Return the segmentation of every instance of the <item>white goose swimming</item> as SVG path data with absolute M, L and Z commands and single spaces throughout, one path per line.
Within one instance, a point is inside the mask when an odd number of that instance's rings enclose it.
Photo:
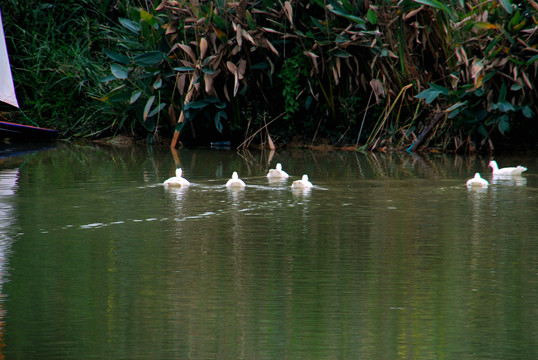
M 517 175 L 521 175 L 521 173 L 527 170 L 527 168 L 522 166 L 512 167 L 507 167 L 499 169 L 497 164 L 495 160 L 491 160 L 488 166 L 492 168 L 493 174 L 493 175 L 510 176 Z
M 279 163 L 277 163 L 275 169 L 270 169 L 267 175 L 267 178 L 273 179 L 282 178 L 280 179 L 286 178 L 290 177 L 289 176 L 286 172 L 282 170 L 282 165 Z
M 234 171 L 232 175 L 232 178 L 227 181 L 226 186 L 226 187 L 231 188 L 243 188 L 246 186 L 244 182 L 238 177 L 238 173 Z
M 177 167 L 176 172 L 176 176 L 168 179 L 164 182 L 164 185 L 169 186 L 189 186 L 190 182 L 184 178 L 182 176 L 182 169 Z
M 466 183 L 466 186 L 469 188 L 476 187 L 478 188 L 479 187 L 483 188 L 488 187 L 489 184 L 488 181 L 482 178 L 481 177 L 479 173 L 475 173 L 474 178 L 469 179 Z
M 309 181 L 308 176 L 308 175 L 304 174 L 301 180 L 297 180 L 293 182 L 291 186 L 292 188 L 301 189 L 305 189 L 310 188 L 312 187 L 312 183 Z

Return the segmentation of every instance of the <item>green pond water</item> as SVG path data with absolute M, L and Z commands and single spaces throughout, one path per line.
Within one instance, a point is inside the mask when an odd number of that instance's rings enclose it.
M 176 155 L 166 148 L 59 145 L 50 149 L 0 159 L 0 359 L 489 359 L 536 359 L 538 348 L 538 157 L 530 155 L 495 157 L 500 166 L 524 165 L 529 168 L 522 178 L 492 179 L 487 157 L 439 155 L 328 153 L 303 151 L 249 152 L 185 148 Z M 185 189 L 166 189 L 161 182 L 172 176 L 178 165 L 192 185 Z M 492 184 L 484 191 L 469 191 L 464 183 L 478 171 Z M 264 175 L 279 162 L 291 176 L 286 182 L 269 182 Z M 235 170 L 248 186 L 242 191 L 230 191 L 224 185 Z M 315 187 L 306 192 L 291 190 L 290 184 L 306 173 Z

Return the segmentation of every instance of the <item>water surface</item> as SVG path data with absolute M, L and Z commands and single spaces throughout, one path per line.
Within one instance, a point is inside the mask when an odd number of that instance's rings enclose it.
M 530 156 L 496 157 L 499 166 L 522 164 L 530 168 L 522 179 L 492 180 L 487 164 L 490 158 L 441 155 L 327 153 L 300 151 L 269 153 L 185 149 L 174 155 L 169 149 L 61 146 L 45 151 L 19 156 L 0 163 L 0 353 L 9 359 L 436 359 L 534 359 L 538 345 L 538 159 Z M 176 166 L 181 166 L 185 177 L 193 184 L 187 189 L 167 189 L 160 184 L 174 173 Z M 492 183 L 486 191 L 468 191 L 464 182 L 478 171 Z M 292 178 L 283 182 L 269 182 L 264 175 L 280 161 Z M 223 186 L 235 170 L 248 185 L 243 191 L 230 191 Z M 307 173 L 315 187 L 308 192 L 292 191 L 290 184 Z

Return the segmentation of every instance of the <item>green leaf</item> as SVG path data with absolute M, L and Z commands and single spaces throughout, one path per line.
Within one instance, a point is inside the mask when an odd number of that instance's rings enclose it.
M 130 96 L 130 92 L 126 89 L 125 90 L 125 85 L 122 85 L 112 90 L 100 99 L 101 100 L 99 101 L 116 103 L 128 100 Z
M 505 113 L 505 115 L 500 116 L 497 123 L 499 131 L 504 135 L 505 131 L 507 131 L 510 127 L 509 120 L 508 122 L 508 117 Z
M 513 10 L 511 2 L 508 0 L 499 0 L 499 1 L 501 5 L 507 13 L 512 14 Z
M 452 13 L 450 9 L 444 4 L 436 0 L 413 0 L 414 2 L 430 6 L 435 8 L 439 10 L 445 11 L 448 15 L 452 16 Z
M 148 24 L 156 29 L 158 28 L 159 24 L 157 18 L 152 15 L 146 11 L 145 10 L 141 10 L 140 13 L 140 18 L 144 21 L 148 23 Z
M 263 61 L 262 62 L 255 64 L 250 67 L 252 69 L 266 69 L 270 68 L 269 62 Z
M 199 100 L 201 101 L 192 101 L 186 104 L 184 108 L 185 110 L 192 109 L 199 109 L 203 108 L 208 105 L 210 104 L 204 100 Z
M 458 102 L 451 106 L 447 109 L 446 108 L 445 112 L 451 112 L 463 106 L 466 106 L 468 102 L 469 101 L 465 101 L 463 102 Z
M 483 125 L 480 125 L 478 131 L 479 129 L 480 134 L 485 138 L 489 137 L 488 136 L 486 129 Z
M 140 32 L 141 28 L 140 24 L 135 22 L 128 19 L 123 18 L 119 18 L 119 23 L 132 32 L 138 35 Z
M 333 53 L 334 56 L 342 58 L 347 58 L 353 56 L 345 50 L 339 49 Z
M 173 68 L 173 70 L 179 72 L 189 71 L 193 71 L 196 69 L 193 67 L 177 67 Z
M 161 103 L 148 114 L 148 117 L 151 117 L 155 115 L 160 111 L 166 106 L 166 103 Z
M 423 91 L 416 95 L 415 98 L 421 98 L 425 99 L 427 104 L 429 104 L 435 100 L 439 95 L 449 95 L 449 90 L 446 88 L 435 84 L 429 83 L 430 87 L 430 88 Z
M 310 107 L 312 103 L 313 99 L 313 97 L 309 95 L 309 97 L 308 95 L 305 101 L 305 108 L 307 111 Z
M 215 124 L 216 129 L 221 133 L 222 133 L 223 127 L 221 120 L 222 119 L 227 119 L 227 113 L 221 110 L 216 113 L 214 118 Z
M 498 109 L 502 112 L 516 111 L 513 105 L 506 101 L 501 101 L 503 102 L 499 102 L 496 104 Z
M 148 117 L 150 110 L 155 98 L 155 96 L 150 96 L 147 102 L 146 103 L 143 114 L 143 119 L 145 122 Z
M 531 118 L 535 115 L 534 114 L 531 108 L 527 105 L 523 107 L 522 111 L 523 115 L 527 118 Z
M 528 60 L 527 60 L 526 64 L 529 65 L 536 61 L 537 59 L 538 61 L 538 55 L 536 55 L 534 56 Z
M 139 90 L 132 93 L 129 103 L 132 104 L 136 102 L 141 95 L 142 93 L 143 92 Z
M 376 25 L 377 23 L 377 16 L 374 11 L 370 8 L 371 9 L 368 9 L 366 16 L 367 19 L 371 24 Z
M 498 101 L 497 101 L 498 103 L 505 102 L 506 98 L 507 91 L 506 84 L 503 82 L 501 86 L 501 88 L 499 92 Z
M 150 51 L 145 53 L 135 56 L 133 60 L 136 65 L 144 67 L 148 66 L 152 66 L 157 64 L 161 62 L 164 58 L 164 56 L 163 52 L 159 51 Z
M 155 89 L 157 89 L 161 88 L 162 84 L 162 80 L 163 79 L 159 78 L 154 82 L 153 87 Z
M 128 56 L 110 51 L 108 50 L 104 50 L 105 53 L 108 57 L 117 62 L 124 65 L 128 65 L 130 63 L 130 59 Z
M 342 10 L 339 10 L 335 8 L 331 8 L 330 11 L 335 14 L 341 16 L 358 24 L 360 28 L 365 29 L 366 29 L 365 25 L 366 21 L 363 19 L 357 16 L 347 13 Z
M 116 64 L 111 64 L 111 71 L 115 78 L 124 80 L 128 78 L 128 70 L 124 67 L 120 65 Z
M 208 67 L 205 67 L 201 69 L 203 73 L 207 74 L 212 75 L 216 73 L 216 70 Z
M 100 79 L 100 82 L 104 82 L 105 83 L 113 80 L 117 80 L 117 78 L 111 74 L 109 75 L 108 75 Z
M 319 20 L 318 19 L 311 16 L 311 20 L 314 26 L 315 27 L 319 28 L 320 31 L 327 32 L 327 26 L 325 25 Z

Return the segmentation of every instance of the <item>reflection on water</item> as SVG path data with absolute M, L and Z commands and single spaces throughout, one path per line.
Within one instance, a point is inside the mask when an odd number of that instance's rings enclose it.
M 13 204 L 13 200 L 16 190 L 19 170 L 17 169 L 6 169 L 0 170 L 0 357 L 4 358 L 3 348 L 5 347 L 5 319 L 6 315 L 5 304 L 6 296 L 3 287 L 8 278 L 8 268 L 7 264 L 11 249 L 12 243 L 12 238 L 9 234 L 17 228 L 14 225 Z
M 17 179 L 6 197 L 0 188 L 0 208 L 5 210 L 1 232 L 13 239 L 2 267 L 2 282 L 5 353 L 7 358 L 220 359 L 328 358 L 357 359 L 433 359 L 444 358 L 533 359 L 538 345 L 538 253 L 537 248 L 538 160 L 530 156 L 516 159 L 530 168 L 523 179 L 496 182 L 486 168 L 489 159 L 480 157 L 430 156 L 403 153 L 379 154 L 289 152 L 263 153 L 185 149 L 176 155 L 167 149 L 78 147 L 66 146 L 33 156 L 11 177 Z M 180 165 L 191 186 L 187 188 L 166 188 L 162 184 Z M 491 183 L 483 192 L 468 191 L 464 182 L 477 171 Z M 282 182 L 270 182 L 265 175 L 280 161 L 291 178 Z M 247 186 L 243 191 L 224 187 L 232 171 L 238 171 Z M 296 191 L 289 186 L 303 174 L 308 174 L 314 188 Z
M 524 177 L 520 175 L 506 176 L 492 175 L 492 180 L 490 181 L 494 184 L 502 185 L 515 186 L 523 186 L 527 184 L 527 179 Z

